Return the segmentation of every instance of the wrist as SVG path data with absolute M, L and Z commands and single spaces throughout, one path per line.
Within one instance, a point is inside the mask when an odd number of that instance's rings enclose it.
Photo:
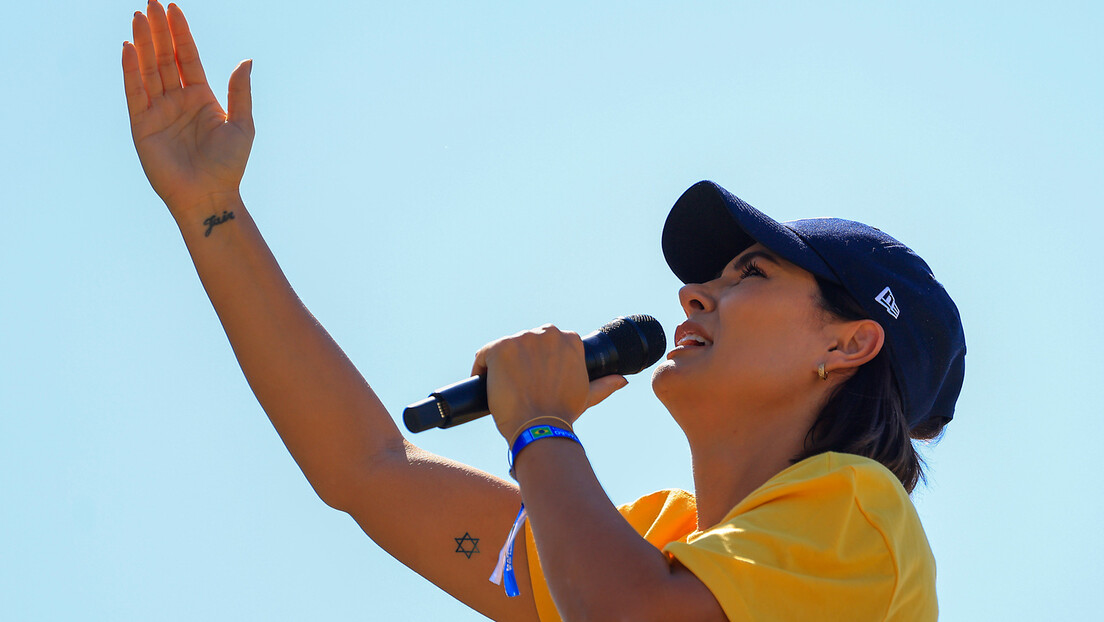
M 200 221 L 214 213 L 220 214 L 224 211 L 233 211 L 244 210 L 244 203 L 238 189 L 227 191 L 206 193 L 202 195 L 165 199 L 166 205 L 176 221 L 181 224 L 191 223 L 198 217 Z
M 535 417 L 515 426 L 513 433 L 505 437 L 508 443 L 508 447 L 512 449 L 519 436 L 528 428 L 539 425 L 549 425 L 573 432 L 573 427 L 571 422 L 564 418 L 550 415 L 544 415 Z
M 246 210 L 243 200 L 237 191 L 222 193 L 213 193 L 184 201 L 166 202 L 169 209 L 184 236 L 196 235 L 209 238 L 221 225 L 246 216 Z
M 553 439 L 569 440 L 581 447 L 581 442 L 571 429 L 569 424 L 565 427 L 559 424 L 564 421 L 554 417 L 543 417 L 542 419 L 553 419 L 554 423 L 527 422 L 521 429 L 515 439 L 511 442 L 508 457 L 511 476 L 517 479 L 515 470 L 518 457 L 525 449 L 538 441 Z

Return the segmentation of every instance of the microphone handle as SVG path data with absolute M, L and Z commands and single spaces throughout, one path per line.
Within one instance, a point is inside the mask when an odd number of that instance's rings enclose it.
M 409 431 L 416 433 L 435 428 L 450 428 L 489 415 L 486 376 L 473 376 L 439 389 L 426 398 L 407 406 L 403 413 L 403 421 Z M 583 338 L 585 362 L 590 380 L 616 373 L 619 360 L 617 351 L 608 335 L 598 330 Z
M 421 431 L 432 427 L 447 428 L 462 424 L 489 414 L 487 395 L 487 381 L 485 376 L 473 376 L 469 378 L 438 389 L 427 398 L 408 407 L 404 412 L 404 421 L 410 431 Z M 430 415 L 428 420 L 423 419 L 421 429 L 416 430 L 412 428 L 407 413 L 412 409 L 419 409 L 419 414 L 425 412 Z M 427 403 L 433 408 L 418 407 Z

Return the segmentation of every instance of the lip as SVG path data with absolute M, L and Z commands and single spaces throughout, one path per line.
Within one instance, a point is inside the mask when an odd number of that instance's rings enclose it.
M 703 327 L 695 322 L 688 320 L 677 326 L 675 331 L 674 340 L 676 344 L 689 334 L 693 334 L 701 337 L 712 343 L 712 337 L 705 331 Z
M 709 334 L 697 323 L 691 321 L 687 321 L 677 326 L 675 332 L 674 339 L 675 347 L 668 353 L 666 358 L 670 359 L 672 355 L 680 352 L 708 347 L 712 344 L 712 340 Z M 689 334 L 700 336 L 709 342 L 709 344 L 691 345 L 676 345 Z

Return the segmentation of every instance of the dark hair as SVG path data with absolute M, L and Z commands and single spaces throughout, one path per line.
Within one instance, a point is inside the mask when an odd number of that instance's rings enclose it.
M 799 460 L 828 451 L 856 454 L 878 461 L 895 474 L 909 493 L 924 479 L 922 459 L 912 441 L 936 439 L 941 435 L 945 422 L 935 417 L 910 429 L 904 411 L 901 395 L 885 348 L 871 360 L 858 368 L 851 377 L 832 394 L 806 435 L 803 452 L 794 459 Z M 820 295 L 819 304 L 827 314 L 844 321 L 869 319 L 860 306 L 842 286 L 816 277 Z

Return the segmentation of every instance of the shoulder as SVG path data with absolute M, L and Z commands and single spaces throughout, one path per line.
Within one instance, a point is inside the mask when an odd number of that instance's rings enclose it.
M 894 474 L 881 464 L 871 459 L 856 455 L 828 452 L 804 460 L 781 472 L 737 506 L 728 516 L 732 517 L 772 504 L 785 506 L 791 510 L 795 506 L 817 507 L 823 511 L 819 515 L 833 528 L 841 528 L 847 523 L 867 526 L 884 537 L 888 548 L 892 550 L 905 546 L 911 541 L 927 550 L 927 542 L 916 511 L 907 492 Z M 835 510 L 825 517 L 823 510 Z
M 679 512 L 696 512 L 695 497 L 690 493 L 681 489 L 665 489 L 648 494 L 626 504 L 619 506 L 619 511 L 623 514 L 659 514 L 672 511 Z
M 744 527 L 754 526 L 780 530 L 827 544 L 833 543 L 832 549 L 841 554 L 869 556 L 871 560 L 890 565 L 895 575 L 910 574 L 920 568 L 934 579 L 934 559 L 918 515 L 907 492 L 894 474 L 878 462 L 862 456 L 829 452 L 804 460 L 781 472 L 735 507 L 718 527 L 724 529 L 725 525 Z
M 856 504 L 861 507 L 872 523 L 880 523 L 889 517 L 900 514 L 916 516 L 908 494 L 893 473 L 876 461 L 857 455 L 828 452 L 804 459 L 774 476 L 732 509 L 722 522 L 769 506 L 786 505 L 809 505 L 837 507 L 841 510 Z
M 728 612 L 752 613 L 769 604 L 759 599 L 771 593 L 783 600 L 787 594 L 804 593 L 810 597 L 803 603 L 820 602 L 822 615 L 835 611 L 825 619 L 898 619 L 895 614 L 911 611 L 905 619 L 934 619 L 934 615 L 915 615 L 922 611 L 935 612 L 934 561 L 912 502 L 894 475 L 877 462 L 857 456 L 830 453 L 811 457 L 781 472 L 737 505 L 720 524 L 690 537 L 685 543 L 672 542 L 665 549 L 712 588 Z M 794 602 L 794 620 L 810 613 Z
M 669 489 L 655 492 L 644 496 L 630 503 L 620 506 L 618 510 L 634 529 L 657 548 L 661 548 L 670 542 L 683 539 L 697 528 L 697 514 L 695 497 L 689 492 L 679 489 Z

